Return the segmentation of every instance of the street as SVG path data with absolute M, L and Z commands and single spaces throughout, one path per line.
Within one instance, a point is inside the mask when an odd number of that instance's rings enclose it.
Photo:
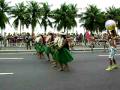
M 108 61 L 108 53 L 105 53 L 101 51 L 87 52 L 83 52 L 75 51 L 73 52 L 72 52 L 74 57 L 74 61 L 70 63 L 69 64 L 70 68 L 70 72 L 66 71 L 61 72 L 52 67 L 52 65 L 46 60 L 48 59 L 42 59 L 40 60 L 37 56 L 32 53 L 0 53 L 0 90 L 119 90 L 120 88 L 120 70 L 119 68 L 110 72 L 106 71 L 105 70 L 108 64 L 107 59 Z M 119 61 L 120 55 L 118 51 L 118 55 L 115 57 L 119 65 L 120 63 L 120 59 Z

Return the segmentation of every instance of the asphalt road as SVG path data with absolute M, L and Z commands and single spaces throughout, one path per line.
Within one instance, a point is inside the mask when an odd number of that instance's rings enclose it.
M 52 66 L 46 59 L 40 59 L 31 53 L 16 53 L 18 54 L 12 53 L 11 54 L 9 53 L 6 54 L 2 53 L 0 55 L 0 90 L 120 90 L 120 69 L 117 69 L 110 72 L 104 70 L 107 66 L 107 56 L 103 56 L 108 54 L 106 53 L 100 52 L 96 52 L 94 51 L 93 53 L 89 52 L 73 52 L 73 56 L 75 57 L 73 62 L 69 63 L 70 69 L 70 71 L 68 72 L 62 72 L 58 71 L 54 68 Z M 120 63 L 120 59 L 119 61 L 120 56 L 118 55 L 117 54 L 116 59 L 119 65 Z

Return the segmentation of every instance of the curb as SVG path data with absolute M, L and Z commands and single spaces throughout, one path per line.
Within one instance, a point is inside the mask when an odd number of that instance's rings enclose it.
M 36 50 L 0 50 L 0 53 L 15 53 L 28 52 L 36 52 Z M 80 49 L 76 50 L 78 49 L 74 50 L 69 50 L 72 51 L 91 51 L 91 49 L 89 48 L 85 49 Z M 96 50 L 105 50 L 102 48 L 94 48 L 93 51 Z M 117 50 L 120 50 L 120 48 L 117 48 Z M 107 50 L 109 49 L 104 49 Z

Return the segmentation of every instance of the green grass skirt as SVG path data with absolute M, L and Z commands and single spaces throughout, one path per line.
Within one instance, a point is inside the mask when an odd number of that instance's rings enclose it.
M 50 54 L 51 52 L 51 47 L 50 47 L 46 45 L 45 48 L 45 52 L 46 54 Z
M 45 51 L 45 47 L 44 44 L 38 43 L 36 43 L 35 46 L 36 51 L 39 53 L 43 53 Z
M 61 64 L 67 64 L 69 62 L 73 61 L 73 57 L 70 51 L 65 48 L 62 48 L 60 49 L 55 52 L 54 51 L 53 58 L 59 62 Z

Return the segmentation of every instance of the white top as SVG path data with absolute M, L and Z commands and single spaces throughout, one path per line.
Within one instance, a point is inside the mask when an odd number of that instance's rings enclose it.
M 54 40 L 54 44 L 57 44 L 59 39 L 61 38 L 57 36 Z
M 58 47 L 62 47 L 64 39 L 60 37 L 58 40 Z
M 35 39 L 35 42 L 39 43 L 38 42 L 40 41 L 41 37 L 42 36 L 38 37 Z

